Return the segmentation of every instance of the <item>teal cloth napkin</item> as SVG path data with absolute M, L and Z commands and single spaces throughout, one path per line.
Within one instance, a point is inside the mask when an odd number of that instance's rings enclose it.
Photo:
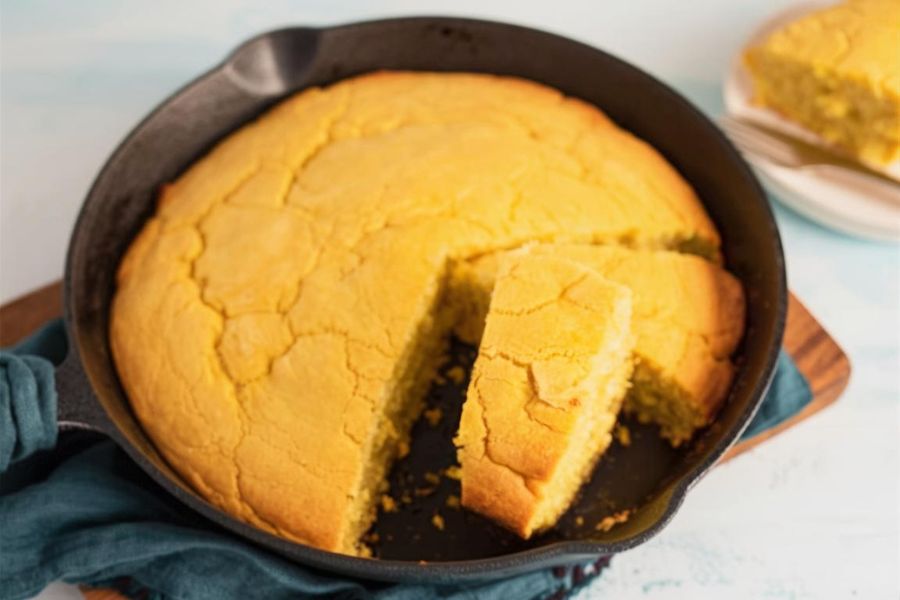
M 448 599 L 562 598 L 588 583 L 608 562 L 608 558 L 572 568 L 544 569 L 506 579 L 469 585 L 387 584 L 349 579 L 299 566 L 211 526 L 160 489 L 111 442 L 94 434 L 70 433 L 57 437 L 53 367 L 66 353 L 66 338 L 61 324 L 55 321 L 15 348 L 0 352 L 0 598 L 27 598 L 55 580 L 99 586 L 112 586 L 132 596 L 207 600 L 254 597 L 277 598 L 322 597 L 397 600 L 437 597 Z M 813 398 L 808 385 L 787 355 L 782 353 L 770 393 L 743 438 L 751 437 L 780 423 L 802 409 Z

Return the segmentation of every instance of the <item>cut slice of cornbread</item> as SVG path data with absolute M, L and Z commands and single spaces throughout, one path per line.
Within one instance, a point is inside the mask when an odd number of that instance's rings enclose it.
M 593 269 L 610 280 L 628 287 L 633 293 L 636 367 L 625 407 L 643 420 L 659 423 L 663 435 L 676 446 L 689 439 L 697 429 L 710 423 L 726 396 L 735 370 L 730 358 L 742 336 L 745 306 L 743 291 L 740 282 L 721 267 L 695 256 L 666 251 L 633 250 L 620 247 L 564 244 L 541 244 L 525 249 L 531 256 L 550 256 L 574 261 Z M 519 250 L 486 255 L 474 260 L 460 262 L 454 267 L 451 278 L 452 297 L 466 299 L 457 306 L 455 335 L 470 343 L 477 343 L 485 322 L 485 307 L 498 272 L 505 261 L 514 260 Z
M 881 165 L 900 159 L 900 3 L 895 0 L 851 0 L 817 11 L 775 31 L 759 45 L 751 48 L 744 55 L 753 81 L 755 101 L 804 126 L 864 161 Z
M 491 298 L 486 326 L 467 395 L 456 442 L 461 469 L 462 504 L 501 523 L 524 538 L 557 522 L 609 443 L 631 371 L 631 291 L 576 263 L 545 256 L 524 256 L 510 262 L 497 279 Z

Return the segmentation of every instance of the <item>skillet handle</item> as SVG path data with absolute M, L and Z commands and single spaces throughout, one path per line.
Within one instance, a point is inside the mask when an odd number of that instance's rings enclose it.
M 15 346 L 0 349 L 0 473 L 4 473 L 11 463 L 21 460 L 38 451 L 51 448 L 56 444 L 58 431 L 66 429 L 84 429 L 105 432 L 112 431 L 111 424 L 93 397 L 75 352 L 67 352 L 67 336 L 61 320 L 54 320 Z
M 224 75 L 229 82 L 252 96 L 262 96 L 277 97 L 308 84 L 307 79 L 310 67 L 317 58 L 323 30 L 307 27 L 294 27 L 263 34 L 255 37 L 236 48 L 216 71 L 217 75 Z
M 97 431 L 102 433 L 107 431 L 108 419 L 94 396 L 89 382 L 78 357 L 77 351 L 70 347 L 68 354 L 62 364 L 56 369 L 55 374 L 56 387 L 58 399 L 57 404 L 57 426 L 60 431 L 71 430 L 84 430 Z

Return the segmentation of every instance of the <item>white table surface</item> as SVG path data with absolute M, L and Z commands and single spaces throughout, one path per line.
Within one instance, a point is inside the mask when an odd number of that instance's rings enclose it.
M 0 15 L 0 301 L 5 301 L 61 276 L 67 236 L 89 184 L 111 150 L 133 124 L 175 88 L 219 60 L 233 46 L 251 34 L 287 24 L 321 24 L 404 14 L 453 14 L 500 19 L 552 30 L 609 50 L 673 84 L 711 114 L 720 111 L 719 84 L 730 59 L 754 24 L 785 4 L 772 0 L 717 1 L 493 2 L 458 0 L 454 3 L 362 0 L 254 3 L 247 0 L 161 1 L 142 3 L 94 0 L 59 2 L 11 0 L 3 3 Z M 900 248 L 869 243 L 831 233 L 778 206 L 777 215 L 786 247 L 790 286 L 843 345 L 854 365 L 853 380 L 840 402 L 795 429 L 716 469 L 697 487 L 671 525 L 653 541 L 615 558 L 606 574 L 581 594 L 580 598 L 779 598 L 897 598 L 900 593 L 900 447 Z M 78 598 L 74 587 L 54 583 L 41 598 Z

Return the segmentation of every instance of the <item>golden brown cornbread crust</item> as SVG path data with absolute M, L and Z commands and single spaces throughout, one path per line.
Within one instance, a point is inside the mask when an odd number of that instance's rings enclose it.
M 525 538 L 553 524 L 571 501 L 589 470 L 611 441 L 611 435 L 632 368 L 631 291 L 574 262 L 547 256 L 525 254 L 510 261 L 499 275 L 491 299 L 487 322 L 473 370 L 456 442 L 461 469 L 462 505 L 496 520 Z
M 121 264 L 111 317 L 110 340 L 119 375 L 138 418 L 162 454 L 197 491 L 218 507 L 254 525 L 324 549 L 355 553 L 359 531 L 372 518 L 366 479 L 373 473 L 372 456 L 389 456 L 406 432 L 390 430 L 381 414 L 399 396 L 415 396 L 400 389 L 422 387 L 409 373 L 430 368 L 424 341 L 443 335 L 452 324 L 438 314 L 448 262 L 534 241 L 625 242 L 633 246 L 670 247 L 698 241 L 715 257 L 720 238 L 690 187 L 651 147 L 615 126 L 596 108 L 540 85 L 516 79 L 467 74 L 377 73 L 298 93 L 226 139 L 163 191 L 157 210 L 132 245 Z
M 646 376 L 670 382 L 696 417 L 696 424 L 685 432 L 663 431 L 675 444 L 685 441 L 695 429 L 709 423 L 725 399 L 734 374 L 731 358 L 743 334 L 745 318 L 745 298 L 740 282 L 720 266 L 695 256 L 668 251 L 631 249 L 619 247 L 561 243 L 533 245 L 526 250 L 532 255 L 551 256 L 576 262 L 595 270 L 606 278 L 629 288 L 634 294 L 634 313 L 633 326 L 636 337 L 635 352 L 638 381 Z M 457 322 L 454 332 L 465 341 L 476 344 L 481 337 L 488 299 L 501 264 L 520 251 L 502 251 L 455 264 L 452 283 L 466 289 L 453 294 L 467 302 L 459 311 L 467 317 Z M 626 402 L 626 410 L 637 412 L 636 403 Z

